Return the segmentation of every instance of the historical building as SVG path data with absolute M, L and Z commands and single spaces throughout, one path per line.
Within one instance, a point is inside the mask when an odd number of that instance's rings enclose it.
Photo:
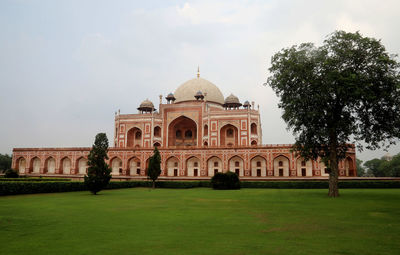
M 162 177 L 169 178 L 209 178 L 217 172 L 223 172 L 230 171 L 235 172 L 242 178 L 305 177 L 328 176 L 324 163 L 317 161 L 306 161 L 291 151 L 291 144 L 271 145 L 263 145 L 260 115 L 253 102 L 246 101 L 242 104 L 237 97 L 232 94 L 225 98 L 217 86 L 201 77 L 198 72 L 197 77 L 184 83 L 176 89 L 175 93 L 168 94 L 164 99 L 160 96 L 159 109 L 155 108 L 153 103 L 148 100 L 143 101 L 137 109 L 139 113 L 131 114 L 125 114 L 115 113 L 115 123 L 114 146 L 109 149 L 109 163 L 112 168 L 113 178 L 138 178 L 146 176 L 146 167 L 155 145 L 159 148 L 162 159 Z M 82 177 L 87 171 L 87 156 L 91 148 L 14 148 L 13 153 L 13 168 L 18 170 L 21 174 L 78 177 Z M 356 176 L 355 165 L 355 152 L 353 148 L 348 153 L 348 157 L 339 164 L 339 176 Z

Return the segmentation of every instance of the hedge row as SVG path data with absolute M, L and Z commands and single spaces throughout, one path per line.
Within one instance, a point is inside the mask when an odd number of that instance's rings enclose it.
M 71 181 L 71 179 L 61 178 L 0 178 L 0 182 L 8 182 L 12 181 L 19 182 L 52 182 L 57 181 L 64 182 Z
M 278 188 L 285 189 L 326 189 L 330 187 L 328 181 L 292 181 L 294 182 L 288 181 L 263 181 L 265 182 L 257 181 L 245 181 L 241 183 L 241 188 L 275 188 L 280 189 Z M 338 181 L 339 188 L 350 188 L 354 189 L 359 188 L 400 188 L 400 181 L 367 181 L 361 180 L 363 181 Z
M 57 192 L 80 191 L 88 190 L 87 189 L 83 182 L 57 181 L 52 182 L 48 181 L 34 181 L 30 182 L 26 181 L 22 182 L 9 181 L 0 182 L 0 195 L 30 194 L 37 193 L 50 193 Z M 294 182 L 286 181 L 259 181 L 257 182 L 241 182 L 242 188 L 271 188 L 294 189 L 328 189 L 328 181 L 306 181 L 302 182 L 298 181 Z M 400 188 L 400 181 L 341 181 L 339 184 L 339 188 Z M 156 183 L 156 187 L 161 188 L 185 188 L 206 187 L 210 187 L 210 181 L 161 181 Z M 110 182 L 106 189 L 132 188 L 135 187 L 151 187 L 151 181 L 125 181 L 123 182 Z

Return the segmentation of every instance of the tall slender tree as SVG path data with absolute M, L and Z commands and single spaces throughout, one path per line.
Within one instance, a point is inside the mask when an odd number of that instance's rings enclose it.
M 96 135 L 94 143 L 88 157 L 88 174 L 84 178 L 85 184 L 91 192 L 95 195 L 107 186 L 111 178 L 111 170 L 109 166 L 105 161 L 108 157 L 107 153 L 108 151 L 108 141 L 107 137 L 105 133 L 100 133 Z
M 155 188 L 155 181 L 157 180 L 161 173 L 161 156 L 156 146 L 154 149 L 153 156 L 151 156 L 149 160 L 148 171 L 148 178 L 152 180 L 152 187 Z
M 329 171 L 329 196 L 334 197 L 339 196 L 338 185 L 338 162 L 345 158 L 346 151 L 351 147 L 350 143 L 354 143 L 362 148 L 361 141 L 366 142 L 369 149 L 373 149 L 392 144 L 400 137 L 400 85 L 399 64 L 394 55 L 390 55 L 380 41 L 373 38 L 363 37 L 359 32 L 349 33 L 342 31 L 337 31 L 328 36 L 321 47 L 315 47 L 311 42 L 283 49 L 272 57 L 272 66 L 268 69 L 272 73 L 267 82 L 280 98 L 279 107 L 283 109 L 283 118 L 297 138 L 293 148 L 306 158 L 316 159 L 321 158 L 327 164 Z

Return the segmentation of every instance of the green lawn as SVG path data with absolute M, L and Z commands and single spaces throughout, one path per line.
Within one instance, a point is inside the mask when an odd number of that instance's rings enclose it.
M 201 255 L 218 254 L 353 254 L 359 255 L 400 254 L 400 189 L 360 190 L 341 189 L 341 198 L 331 199 L 326 196 L 327 190 L 246 189 L 231 191 L 216 191 L 205 188 L 187 189 L 189 190 L 133 188 L 127 189 L 102 191 L 97 197 L 85 192 L 79 192 L 27 195 L 0 197 L 0 254 L 141 254 L 197 254 Z

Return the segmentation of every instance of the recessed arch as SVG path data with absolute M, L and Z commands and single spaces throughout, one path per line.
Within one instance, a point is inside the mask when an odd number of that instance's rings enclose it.
M 267 176 L 267 171 L 266 166 L 267 168 L 267 162 L 265 158 L 259 155 L 256 155 L 258 156 L 254 156 L 250 161 L 251 167 L 251 176 L 263 177 Z
M 200 166 L 201 163 L 199 158 L 195 156 L 190 156 L 186 161 L 186 170 L 187 176 L 195 177 L 201 175 L 200 170 L 201 169 Z
M 238 136 L 239 136 L 237 127 L 231 124 L 227 124 L 220 128 L 220 145 L 223 146 L 237 146 L 238 144 Z
M 82 156 L 78 158 L 76 162 L 76 167 L 75 169 L 77 170 L 77 174 L 85 174 L 87 173 L 88 165 L 88 160 L 84 157 Z
M 218 157 L 216 156 L 212 156 L 207 159 L 207 170 L 208 176 L 213 176 L 218 172 L 222 172 L 223 166 L 222 160 Z
M 244 176 L 244 161 L 240 156 L 236 155 L 235 155 L 228 160 L 229 170 L 230 171 L 235 173 L 239 176 Z
M 67 156 L 65 157 L 63 157 L 60 162 L 60 173 L 65 174 L 71 174 L 71 159 Z
M 114 175 L 122 175 L 122 161 L 118 156 L 114 156 L 116 157 L 113 157 L 110 161 L 111 168 L 112 170 L 111 174 Z
M 129 129 L 127 133 L 127 147 L 142 147 L 142 131 L 141 129 L 137 127 L 132 127 L 134 128 Z
M 165 164 L 166 174 L 168 176 L 180 176 L 180 161 L 177 157 L 173 156 L 172 156 L 167 159 Z
M 53 174 L 55 173 L 56 162 L 54 158 L 55 157 L 49 156 L 50 157 L 46 158 L 44 166 L 44 173 Z
M 40 173 L 41 161 L 39 157 L 36 156 L 32 158 L 30 162 L 30 167 L 29 172 L 32 173 Z
M 192 119 L 185 116 L 180 116 L 172 121 L 168 126 L 168 146 L 197 146 L 197 123 Z
M 252 146 L 257 146 L 257 141 L 256 140 L 252 140 L 251 143 Z
M 135 156 L 133 157 L 131 157 L 128 161 L 129 171 L 129 175 L 134 176 L 139 176 L 141 173 L 141 162 L 139 158 Z
M 159 126 L 155 126 L 154 129 L 154 137 L 161 137 L 161 127 Z
M 252 123 L 250 127 L 251 131 L 252 136 L 253 135 L 257 135 L 258 131 L 257 133 L 257 124 L 256 123 Z
M 348 176 L 357 176 L 354 166 L 354 162 L 352 158 L 348 156 L 348 157 L 345 158 L 345 175 Z
M 21 156 L 22 157 L 19 157 L 16 161 L 16 169 L 18 170 L 19 174 L 25 174 L 27 169 L 27 162 L 25 158 Z
M 297 172 L 297 176 L 303 176 L 301 177 L 309 176 L 307 177 L 313 176 L 313 171 L 312 162 L 311 160 L 307 160 L 307 161 L 303 158 L 302 157 L 298 157 L 296 161 Z
M 153 146 L 158 148 L 162 146 L 161 145 L 159 142 L 155 142 L 153 145 Z
M 274 176 L 279 176 L 284 177 L 282 176 L 288 177 L 289 175 L 289 158 L 283 155 L 278 155 L 280 156 L 275 157 L 273 161 L 274 169 Z
M 206 123 L 204 126 L 204 131 L 203 135 L 206 136 L 208 136 L 208 126 Z

